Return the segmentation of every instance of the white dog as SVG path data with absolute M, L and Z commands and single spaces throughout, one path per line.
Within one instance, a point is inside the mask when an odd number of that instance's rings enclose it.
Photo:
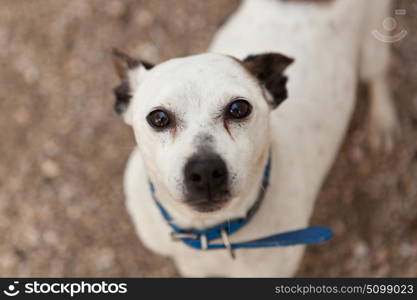
M 334 160 L 344 136 L 354 107 L 358 79 L 369 83 L 371 92 L 370 113 L 370 136 L 374 147 L 390 147 L 396 123 L 395 113 L 389 95 L 385 78 L 389 56 L 388 45 L 374 38 L 370 31 L 378 28 L 389 11 L 389 0 L 284 1 L 280 0 L 246 0 L 215 37 L 208 53 L 170 60 L 155 66 L 116 51 L 117 65 L 123 83 L 115 89 L 116 109 L 133 128 L 138 146 L 129 159 L 125 175 L 125 189 L 128 210 L 144 245 L 155 252 L 173 258 L 181 274 L 185 276 L 267 276 L 272 277 L 291 276 L 296 272 L 306 244 L 329 239 L 329 232 L 322 228 L 311 228 L 295 233 L 290 232 L 308 226 L 317 194 L 326 175 Z M 247 243 L 273 235 L 268 240 Z

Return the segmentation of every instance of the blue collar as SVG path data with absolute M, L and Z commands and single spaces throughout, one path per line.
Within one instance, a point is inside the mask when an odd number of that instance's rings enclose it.
M 224 249 L 228 249 L 233 259 L 234 255 L 233 249 L 240 248 L 256 248 L 271 247 L 288 246 L 304 244 L 319 243 L 330 239 L 333 234 L 329 228 L 321 226 L 313 226 L 298 230 L 280 233 L 254 240 L 236 243 L 230 243 L 228 236 L 239 230 L 248 223 L 260 205 L 268 188 L 271 168 L 271 155 L 269 155 L 267 163 L 264 170 L 262 185 L 259 191 L 258 198 L 245 217 L 228 221 L 204 230 L 185 230 L 180 228 L 175 224 L 167 211 L 155 197 L 155 188 L 151 181 L 149 183 L 150 189 L 153 197 L 162 215 L 173 230 L 171 234 L 174 240 L 181 241 L 190 247 L 201 250 Z M 222 243 L 210 243 L 211 241 L 222 238 Z

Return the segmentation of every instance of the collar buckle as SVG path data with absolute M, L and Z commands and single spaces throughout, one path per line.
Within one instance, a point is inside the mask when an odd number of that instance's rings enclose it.
M 229 252 L 230 255 L 232 259 L 235 259 L 235 254 L 227 234 L 224 228 L 220 231 L 221 232 L 221 236 L 224 244 L 226 248 Z
M 171 233 L 171 237 L 174 241 L 178 241 L 184 238 L 195 239 L 199 237 L 195 234 L 191 233 L 180 233 L 172 231 Z

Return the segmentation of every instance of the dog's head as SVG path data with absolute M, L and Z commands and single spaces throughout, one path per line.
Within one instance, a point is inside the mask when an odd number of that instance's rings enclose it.
M 115 50 L 116 66 L 122 82 L 115 90 L 116 100 L 115 110 L 133 127 L 138 146 L 144 160 L 148 174 L 158 190 L 162 191 L 173 201 L 184 204 L 191 210 L 202 212 L 213 212 L 234 201 L 243 201 L 253 187 L 254 182 L 260 182 L 269 151 L 269 113 L 287 98 L 286 82 L 288 78 L 282 73 L 293 60 L 280 54 L 272 53 L 250 56 L 242 61 L 229 56 L 211 53 L 170 60 L 155 66 L 132 58 L 122 52 Z

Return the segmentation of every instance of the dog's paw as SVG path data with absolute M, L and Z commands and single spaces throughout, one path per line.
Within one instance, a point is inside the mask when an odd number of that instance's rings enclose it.
M 386 99 L 376 104 L 372 105 L 369 114 L 369 121 L 367 131 L 367 138 L 369 147 L 372 152 L 383 153 L 389 154 L 394 150 L 396 142 L 400 136 L 400 126 L 395 109 L 390 99 Z

